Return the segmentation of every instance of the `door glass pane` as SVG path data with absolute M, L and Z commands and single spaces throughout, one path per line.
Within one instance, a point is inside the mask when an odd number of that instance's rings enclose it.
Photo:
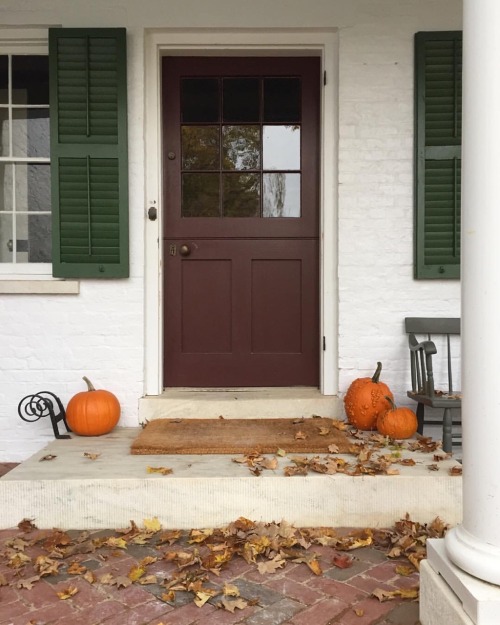
M 282 125 L 278 126 L 264 126 L 263 133 L 263 168 L 266 170 L 300 170 L 300 127 L 296 125 Z
M 34 105 L 49 104 L 49 79 L 48 56 L 34 55 L 12 56 L 12 104 L 29 104 Z
M 218 79 L 204 78 L 193 78 L 181 80 L 181 122 L 215 122 L 219 121 L 219 83 Z
M 49 157 L 50 145 L 50 137 L 49 114 L 48 109 L 26 109 L 16 109 L 12 110 L 13 120 L 13 155 L 23 157 Z
M 0 262 L 13 263 L 13 227 L 12 214 L 0 214 Z
M 224 169 L 238 170 L 257 169 L 260 167 L 260 130 L 259 126 L 223 126 L 223 165 Z
M 301 178 L 300 174 L 279 173 L 265 173 L 263 176 L 263 217 L 288 217 L 297 218 L 301 216 Z
M 8 56 L 4 55 L 0 55 L 0 104 L 8 104 Z
M 24 214 L 17 216 L 16 221 L 17 248 L 16 251 L 16 262 L 51 262 L 51 215 L 30 215 Z
M 218 169 L 220 165 L 219 126 L 183 126 L 182 129 L 182 169 L 205 170 L 211 170 Z
M 192 174 L 182 174 L 182 217 L 220 217 L 219 204 L 219 174 Z
M 223 121 L 228 122 L 258 122 L 260 119 L 260 80 L 256 78 L 225 78 L 223 81 Z
M 298 123 L 301 119 L 301 82 L 299 78 L 279 77 L 264 79 L 264 122 Z
M 0 211 L 12 211 L 13 209 L 12 199 L 13 195 L 13 164 L 0 163 Z
M 223 174 L 223 181 L 224 194 L 223 205 L 223 212 L 225 217 L 258 217 L 260 213 L 260 174 Z

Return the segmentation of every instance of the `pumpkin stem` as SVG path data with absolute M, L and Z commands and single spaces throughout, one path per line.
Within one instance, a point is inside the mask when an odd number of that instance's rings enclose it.
M 88 389 L 88 391 L 94 391 L 96 390 L 91 381 L 85 376 L 84 375 L 82 379 L 86 382 Z
M 378 383 L 379 381 L 380 374 L 382 369 L 382 364 L 381 362 L 377 362 L 377 367 L 375 372 L 371 380 L 374 383 Z
M 385 396 L 385 398 L 391 405 L 391 411 L 398 409 L 393 399 L 389 396 Z

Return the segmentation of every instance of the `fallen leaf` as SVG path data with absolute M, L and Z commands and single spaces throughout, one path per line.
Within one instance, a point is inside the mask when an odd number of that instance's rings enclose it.
M 7 586 L 8 584 L 8 582 L 5 576 L 1 573 L 0 574 L 0 587 L 3 586 Z
M 276 456 L 277 455 L 281 457 L 285 457 L 287 454 L 288 453 L 284 450 L 280 448 L 278 448 L 276 452 Z
M 31 590 L 33 587 L 34 583 L 38 582 L 40 580 L 40 576 L 36 575 L 29 578 L 24 579 L 20 579 L 16 584 L 16 588 L 21 589 L 25 588 L 23 589 Z
M 139 580 L 145 573 L 146 572 L 145 568 L 144 568 L 140 566 L 133 566 L 130 570 L 127 576 L 132 582 Z
M 173 603 L 175 600 L 175 592 L 171 590 L 167 593 L 163 593 L 160 597 L 161 600 L 165 602 Z
M 107 546 L 112 548 L 127 549 L 127 543 L 123 538 L 115 537 L 110 537 L 104 541 Z
M 335 454 L 339 453 L 339 448 L 336 444 L 332 444 L 328 446 L 328 450 L 330 454 L 331 453 Z
M 330 429 L 326 427 L 321 427 L 317 429 L 320 436 L 325 436 L 329 434 L 330 433 Z
M 158 579 L 156 575 L 150 574 L 151 575 L 146 575 L 138 580 L 138 583 L 142 585 L 156 584 L 158 583 Z
M 284 470 L 284 475 L 288 477 L 288 476 L 301 475 L 307 475 L 308 471 L 307 467 L 303 466 L 302 467 L 296 466 L 295 467 L 291 466 L 287 466 Z
M 88 583 L 93 584 L 96 580 L 95 574 L 91 570 L 87 570 L 85 574 L 82 576 Z
M 232 613 L 237 609 L 243 610 L 249 605 L 247 601 L 241 598 L 235 599 L 222 599 L 221 603 L 224 609 Z
M 65 589 L 59 592 L 57 592 L 57 596 L 62 600 L 66 600 L 70 598 L 79 592 L 78 588 L 73 586 L 70 586 Z
M 153 517 L 152 519 L 145 519 L 143 520 L 144 526 L 147 531 L 152 533 L 156 533 L 162 529 L 161 523 L 159 521 L 157 517 Z
M 297 440 L 305 440 L 307 437 L 307 435 L 303 432 L 299 430 L 300 431 L 296 432 L 294 438 Z
M 130 586 L 133 582 L 132 581 L 129 577 L 122 575 L 123 576 L 118 576 L 114 581 L 114 583 L 118 589 L 122 588 L 126 588 Z
M 179 530 L 173 530 L 169 531 L 164 531 L 159 537 L 157 541 L 157 545 L 168 543 L 171 545 L 175 542 L 182 536 L 182 532 Z
M 48 454 L 44 456 L 38 461 L 50 461 L 56 458 L 57 456 L 52 454 Z
M 357 608 L 359 609 L 354 609 L 354 614 L 355 612 L 356 616 L 360 617 L 364 615 L 364 611 L 365 610 Z
M 68 568 L 66 572 L 69 574 L 74 575 L 82 575 L 87 572 L 87 568 L 76 561 L 73 561 Z
M 198 607 L 202 607 L 209 600 L 220 592 L 219 590 L 203 588 L 203 589 L 195 593 L 195 597 L 194 602 Z
M 397 566 L 396 566 L 395 570 L 398 575 L 406 577 L 411 575 L 415 572 L 415 568 L 404 565 L 399 565 Z
M 233 584 L 225 583 L 222 591 L 225 596 L 229 596 L 238 597 L 240 596 L 240 592 L 237 586 Z
M 462 475 L 462 466 L 454 466 L 449 469 L 449 475 L 454 476 L 458 476 Z
M 429 464 L 431 465 L 427 465 L 428 470 L 433 471 L 439 471 L 439 468 L 437 464 Z
M 61 563 L 63 562 L 54 560 L 46 556 L 41 555 L 36 558 L 34 565 L 35 570 L 39 573 L 41 577 L 51 575 L 57 575 L 59 567 L 63 564 Z
M 337 567 L 343 569 L 350 568 L 354 562 L 354 558 L 353 558 L 346 554 L 341 554 L 335 553 L 332 559 L 332 563 Z
M 262 467 L 269 470 L 273 470 L 277 468 L 278 466 L 278 462 L 277 458 L 273 457 L 275 458 L 266 458 L 260 463 Z
M 270 574 L 276 573 L 277 569 L 281 568 L 286 565 L 286 560 L 278 554 L 272 560 L 260 562 L 258 564 L 258 570 L 261 575 Z
M 155 467 L 147 466 L 146 470 L 148 474 L 154 473 L 158 473 L 164 475 L 172 474 L 173 473 L 173 469 L 165 467 Z
M 206 541 L 213 533 L 213 529 L 205 529 L 201 530 L 191 530 L 189 537 L 188 543 L 191 544 L 195 543 L 198 544 Z
M 112 574 L 108 573 L 106 573 L 99 578 L 99 583 L 106 585 L 111 585 L 115 584 L 115 578 Z
M 411 600 L 418 599 L 419 595 L 419 591 L 418 586 L 414 588 L 404 589 L 400 589 L 393 591 L 387 591 L 380 588 L 375 589 L 372 593 L 372 596 L 376 597 L 381 602 L 389 600 L 393 600 L 398 598 L 407 599 Z
M 29 519 L 25 518 L 20 522 L 18 523 L 18 527 L 21 531 L 25 533 L 29 533 L 34 530 L 38 529 L 34 523 L 33 522 L 34 519 Z
M 83 454 L 84 457 L 89 459 L 91 460 L 95 460 L 100 457 L 101 453 L 97 453 L 85 452 Z

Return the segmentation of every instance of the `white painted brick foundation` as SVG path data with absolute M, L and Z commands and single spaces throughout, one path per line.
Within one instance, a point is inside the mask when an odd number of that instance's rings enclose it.
M 24 424 L 17 415 L 17 404 L 24 395 L 38 390 L 52 390 L 66 403 L 72 395 L 83 389 L 81 375 L 88 375 L 98 387 L 106 387 L 119 397 L 123 407 L 122 426 L 138 424 L 138 400 L 144 391 L 144 235 L 144 29 L 153 27 L 184 28 L 339 28 L 339 110 L 330 112 L 339 118 L 338 176 L 338 266 L 329 268 L 338 276 L 338 343 L 339 393 L 343 393 L 353 378 L 372 373 L 378 360 L 384 363 L 383 379 L 392 387 L 399 402 L 404 403 L 410 374 L 402 319 L 409 315 L 460 315 L 460 289 L 458 281 L 414 281 L 412 264 L 413 252 L 413 34 L 420 30 L 452 30 L 461 28 L 461 0 L 336 0 L 316 0 L 306 4 L 300 0 L 256 0 L 251 3 L 229 0 L 212 0 L 203 4 L 196 0 L 150 0 L 144 3 L 121 0 L 90 0 L 76 9 L 64 0 L 49 0 L 39 3 L 4 0 L 0 9 L 0 23 L 11 26 L 58 24 L 65 26 L 124 26 L 128 28 L 129 60 L 130 235 L 132 278 L 120 281 L 81 280 L 78 295 L 0 295 L 0 461 L 19 461 L 31 455 L 53 437 L 49 423 Z

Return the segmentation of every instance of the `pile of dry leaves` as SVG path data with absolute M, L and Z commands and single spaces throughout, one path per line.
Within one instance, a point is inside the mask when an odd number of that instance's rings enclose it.
M 400 521 L 391 529 L 366 529 L 344 532 L 329 528 L 296 528 L 285 521 L 278 523 L 254 522 L 242 517 L 225 527 L 213 529 L 194 529 L 190 531 L 164 530 L 156 518 L 145 520 L 141 529 L 132 521 L 130 527 L 115 531 L 113 536 L 94 537 L 86 531 L 73 538 L 67 532 L 59 530 L 39 531 L 29 519 L 19 523 L 20 535 L 5 541 L 0 555 L 13 572 L 11 576 L 0 575 L 0 586 L 10 585 L 20 588 L 30 589 L 43 578 L 63 574 L 70 576 L 67 587 L 57 593 L 62 601 L 78 593 L 78 587 L 71 583 L 71 577 L 81 577 L 90 584 L 112 585 L 123 589 L 133 584 L 160 586 L 159 599 L 174 604 L 176 591 L 192 592 L 194 603 L 200 607 L 213 598 L 217 607 L 233 612 L 258 602 L 241 596 L 236 585 L 226 583 L 217 587 L 209 581 L 209 573 L 217 575 L 235 558 L 243 558 L 248 564 L 254 564 L 262 575 L 272 574 L 285 567 L 289 562 L 302 563 L 318 576 L 323 573 L 321 560 L 326 557 L 314 551 L 314 545 L 331 547 L 328 566 L 334 565 L 341 568 L 349 568 L 355 560 L 352 552 L 361 547 L 371 546 L 385 551 L 388 558 L 406 558 L 408 565 L 399 564 L 395 570 L 400 575 L 410 575 L 419 569 L 419 564 L 426 553 L 426 541 L 428 537 L 443 537 L 447 528 L 438 517 L 428 525 L 415 522 L 408 517 Z M 116 576 L 106 573 L 100 576 L 84 564 L 91 558 L 105 562 L 133 545 L 148 545 L 155 555 L 149 555 L 130 568 L 128 574 Z M 372 595 L 381 601 L 397 598 L 418 599 L 418 587 L 390 592 L 379 588 Z M 169 578 L 148 572 L 149 566 L 161 560 L 174 564 L 175 568 Z

